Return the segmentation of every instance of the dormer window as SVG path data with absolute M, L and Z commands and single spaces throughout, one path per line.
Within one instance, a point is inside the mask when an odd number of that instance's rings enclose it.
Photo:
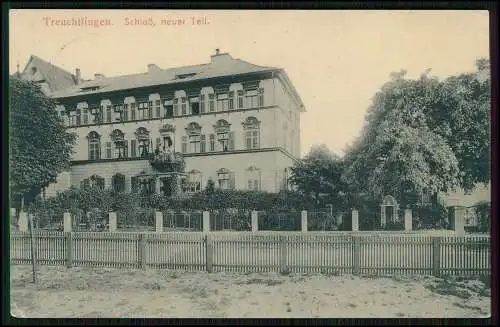
M 195 76 L 197 74 L 195 73 L 189 73 L 185 74 L 180 74 L 176 75 L 175 79 L 183 79 Z
M 32 67 L 31 69 L 31 73 L 32 75 L 36 74 L 37 70 L 37 68 L 36 67 Z
M 84 87 L 80 89 L 82 93 L 83 92 L 87 92 L 99 90 L 100 87 L 98 86 L 93 86 L 91 87 Z

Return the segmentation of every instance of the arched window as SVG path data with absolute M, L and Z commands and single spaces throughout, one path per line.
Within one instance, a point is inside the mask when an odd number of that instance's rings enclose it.
M 127 142 L 124 137 L 124 133 L 120 130 L 119 129 L 115 129 L 111 134 L 111 139 L 114 144 L 115 153 L 114 156 L 116 158 L 124 158 L 128 156 L 128 151 Z
M 88 154 L 89 160 L 99 160 L 101 156 L 100 151 L 101 147 L 100 140 L 100 136 L 97 132 L 93 131 L 87 136 L 88 140 Z
M 247 180 L 247 186 L 249 190 L 261 190 L 261 170 L 254 166 L 252 166 L 247 169 L 246 168 Z
M 190 148 L 189 151 L 191 153 L 199 153 L 201 150 L 201 126 L 195 122 L 192 122 L 188 124 L 189 125 L 185 128 L 189 141 Z
M 221 151 L 229 151 L 234 150 L 234 133 L 230 131 L 230 125 L 226 120 L 220 119 L 222 120 L 218 120 L 214 126 L 215 131 L 217 135 L 217 138 L 219 146 L 218 150 Z
M 245 135 L 245 148 L 248 149 L 256 149 L 260 148 L 260 121 L 259 121 L 254 117 L 249 117 L 242 123 Z
M 135 132 L 137 140 L 139 153 L 139 156 L 144 158 L 148 156 L 149 153 L 151 153 L 152 146 L 152 142 L 150 138 L 150 132 L 146 129 L 144 127 L 140 127 Z
M 218 179 L 218 184 L 219 188 L 224 189 L 234 189 L 235 187 L 235 177 L 234 173 L 229 170 L 225 168 L 222 168 L 217 171 Z
M 122 174 L 118 173 L 112 176 L 112 187 L 115 192 L 124 192 L 125 190 L 125 176 Z

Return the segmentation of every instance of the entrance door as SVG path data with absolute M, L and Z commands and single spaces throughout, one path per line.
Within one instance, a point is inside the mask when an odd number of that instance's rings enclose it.
M 392 206 L 387 206 L 385 207 L 386 213 L 386 221 L 393 223 L 395 222 L 394 211 L 394 207 Z

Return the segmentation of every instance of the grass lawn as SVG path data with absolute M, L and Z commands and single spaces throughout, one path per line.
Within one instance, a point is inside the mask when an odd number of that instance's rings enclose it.
M 221 272 L 209 274 L 205 272 L 187 271 L 96 268 L 74 268 L 39 266 L 39 285 L 32 285 L 30 265 L 12 265 L 11 270 L 11 314 L 21 317 L 117 318 L 121 317 L 174 318 L 194 317 L 199 318 L 260 318 L 281 318 L 302 317 L 306 318 L 399 317 L 427 317 L 466 318 L 485 317 L 490 315 L 490 298 L 489 279 L 484 278 L 480 280 L 456 278 L 446 280 L 427 277 L 410 277 L 374 278 L 350 276 L 316 275 L 297 273 L 284 276 L 274 273 L 245 273 Z

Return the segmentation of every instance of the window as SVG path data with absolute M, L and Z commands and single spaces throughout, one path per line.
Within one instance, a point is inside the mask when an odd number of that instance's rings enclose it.
M 100 140 L 100 135 L 95 132 L 91 132 L 88 136 L 89 159 L 90 160 L 99 160 L 100 158 L 100 147 L 101 149 Z
M 140 140 L 138 140 L 139 154 L 140 157 L 145 158 L 147 157 L 150 152 L 150 140 L 142 139 Z
M 145 119 L 149 119 L 153 118 L 153 103 L 154 102 L 150 101 L 148 103 L 148 117 Z
M 217 111 L 224 111 L 228 110 L 228 95 L 226 94 L 220 94 L 218 95 L 217 96 Z
M 214 94 L 209 94 L 209 111 L 211 112 L 215 111 Z
M 185 191 L 189 193 L 201 192 L 201 186 L 202 182 L 201 178 L 201 174 L 199 171 L 193 170 L 188 173 L 188 175 L 186 189 Z
M 200 95 L 200 112 L 203 113 L 205 112 L 205 95 L 201 94 L 203 95 Z
M 234 109 L 234 91 L 230 91 L 229 94 L 228 108 L 231 110 Z
M 138 104 L 138 119 L 141 120 L 149 119 L 149 112 L 150 110 L 149 103 L 145 102 L 142 102 Z
M 224 168 L 221 169 L 217 171 L 218 177 L 218 184 L 219 188 L 224 189 L 234 189 L 235 184 L 234 181 L 234 173 L 233 173 L 228 170 Z
M 206 152 L 206 137 L 205 135 L 201 135 L 200 138 L 201 139 L 200 144 L 200 152 L 202 153 Z
M 148 130 L 143 127 L 139 127 L 135 132 L 138 144 L 139 152 L 139 157 L 146 158 L 151 152 L 151 148 L 152 146 L 150 138 L 150 134 Z
M 258 91 L 258 106 L 260 107 L 264 106 L 264 88 L 259 88 Z
M 83 123 L 84 125 L 88 125 L 89 123 L 88 110 L 89 109 L 85 108 L 82 110 L 83 114 Z
M 105 147 L 106 145 L 106 157 L 107 159 L 111 159 L 112 157 L 112 143 L 110 142 L 106 142 Z
M 131 178 L 131 191 L 134 193 L 138 192 L 138 177 L 134 177 L 136 176 L 132 177 Z
M 201 126 L 195 122 L 190 122 L 192 123 L 189 123 L 185 130 L 189 138 L 190 149 L 189 150 L 190 153 L 199 153 L 200 151 L 201 135 Z
M 214 127 L 217 135 L 217 140 L 220 146 L 221 147 L 219 147 L 221 151 L 228 151 L 234 149 L 234 138 L 233 133 L 230 132 L 230 124 L 226 121 L 222 119 L 218 121 L 217 122 Z
M 100 189 L 104 189 L 105 185 L 105 179 L 97 175 L 93 175 L 89 177 L 83 180 L 82 179 L 81 186 L 83 188 L 87 188 L 92 187 L 92 188 L 96 187 Z
M 221 145 L 221 150 L 224 151 L 228 151 L 228 149 L 229 143 L 228 145 L 229 139 L 229 133 L 218 133 L 217 135 L 219 144 Z
M 174 111 L 172 103 L 172 101 L 166 101 L 164 102 L 165 112 L 165 118 L 172 118 L 174 115 Z
M 114 143 L 114 158 L 123 158 L 127 157 L 127 149 L 127 142 L 124 138 L 124 136 L 123 132 L 117 129 L 112 132 L 111 135 L 112 142 Z
M 122 121 L 124 120 L 123 115 L 124 109 L 124 105 L 122 104 L 117 104 L 119 105 L 114 105 L 113 110 L 115 114 L 115 121 Z
M 259 121 L 254 117 L 249 117 L 243 122 L 243 126 L 245 133 L 245 148 L 248 149 L 256 149 L 260 148 L 260 121 Z
M 177 98 L 175 98 L 173 102 L 173 112 L 174 116 L 179 116 L 179 99 Z
M 200 151 L 200 145 L 201 139 L 200 135 L 191 135 L 190 137 L 189 135 L 190 149 L 190 153 L 199 153 Z
M 259 131 L 257 130 L 250 130 L 245 132 L 246 144 L 246 149 L 258 149 L 259 147 Z
M 122 174 L 118 173 L 118 174 L 113 175 L 112 180 L 112 187 L 114 192 L 124 192 L 125 190 L 125 176 Z
M 182 136 L 182 140 L 181 151 L 183 153 L 187 153 L 187 136 Z
M 186 97 L 182 97 L 181 100 L 181 107 L 182 115 L 187 115 L 187 110 Z
M 248 190 L 254 190 L 256 191 L 261 189 L 261 170 L 253 166 L 248 168 L 246 172 L 247 174 L 247 184 Z
M 209 139 L 209 151 L 213 152 L 214 150 L 215 152 L 215 136 L 214 134 L 210 134 Z
M 124 121 L 128 121 L 128 104 L 124 104 L 123 107 L 122 120 Z
M 191 105 L 191 111 L 192 115 L 199 115 L 200 113 L 200 107 L 198 102 L 192 102 Z
M 76 112 L 76 124 L 77 126 L 81 125 L 81 109 L 77 109 Z
M 106 108 L 106 122 L 110 123 L 111 121 L 112 123 L 112 109 L 110 105 L 109 104 Z
M 137 119 L 136 116 L 136 103 L 131 103 L 130 106 L 130 118 L 131 120 L 135 120 Z
M 159 118 L 163 116 L 161 112 L 161 102 L 160 100 L 156 100 L 155 102 L 156 112 L 156 117 Z
M 258 95 L 257 90 L 248 90 L 246 93 L 246 104 L 247 108 L 254 108 L 258 106 Z
M 238 90 L 237 93 L 237 101 L 238 109 L 240 109 L 244 107 L 243 101 L 244 97 L 243 98 L 244 92 L 243 90 Z
M 137 157 L 137 140 L 132 140 L 130 141 L 131 157 Z

